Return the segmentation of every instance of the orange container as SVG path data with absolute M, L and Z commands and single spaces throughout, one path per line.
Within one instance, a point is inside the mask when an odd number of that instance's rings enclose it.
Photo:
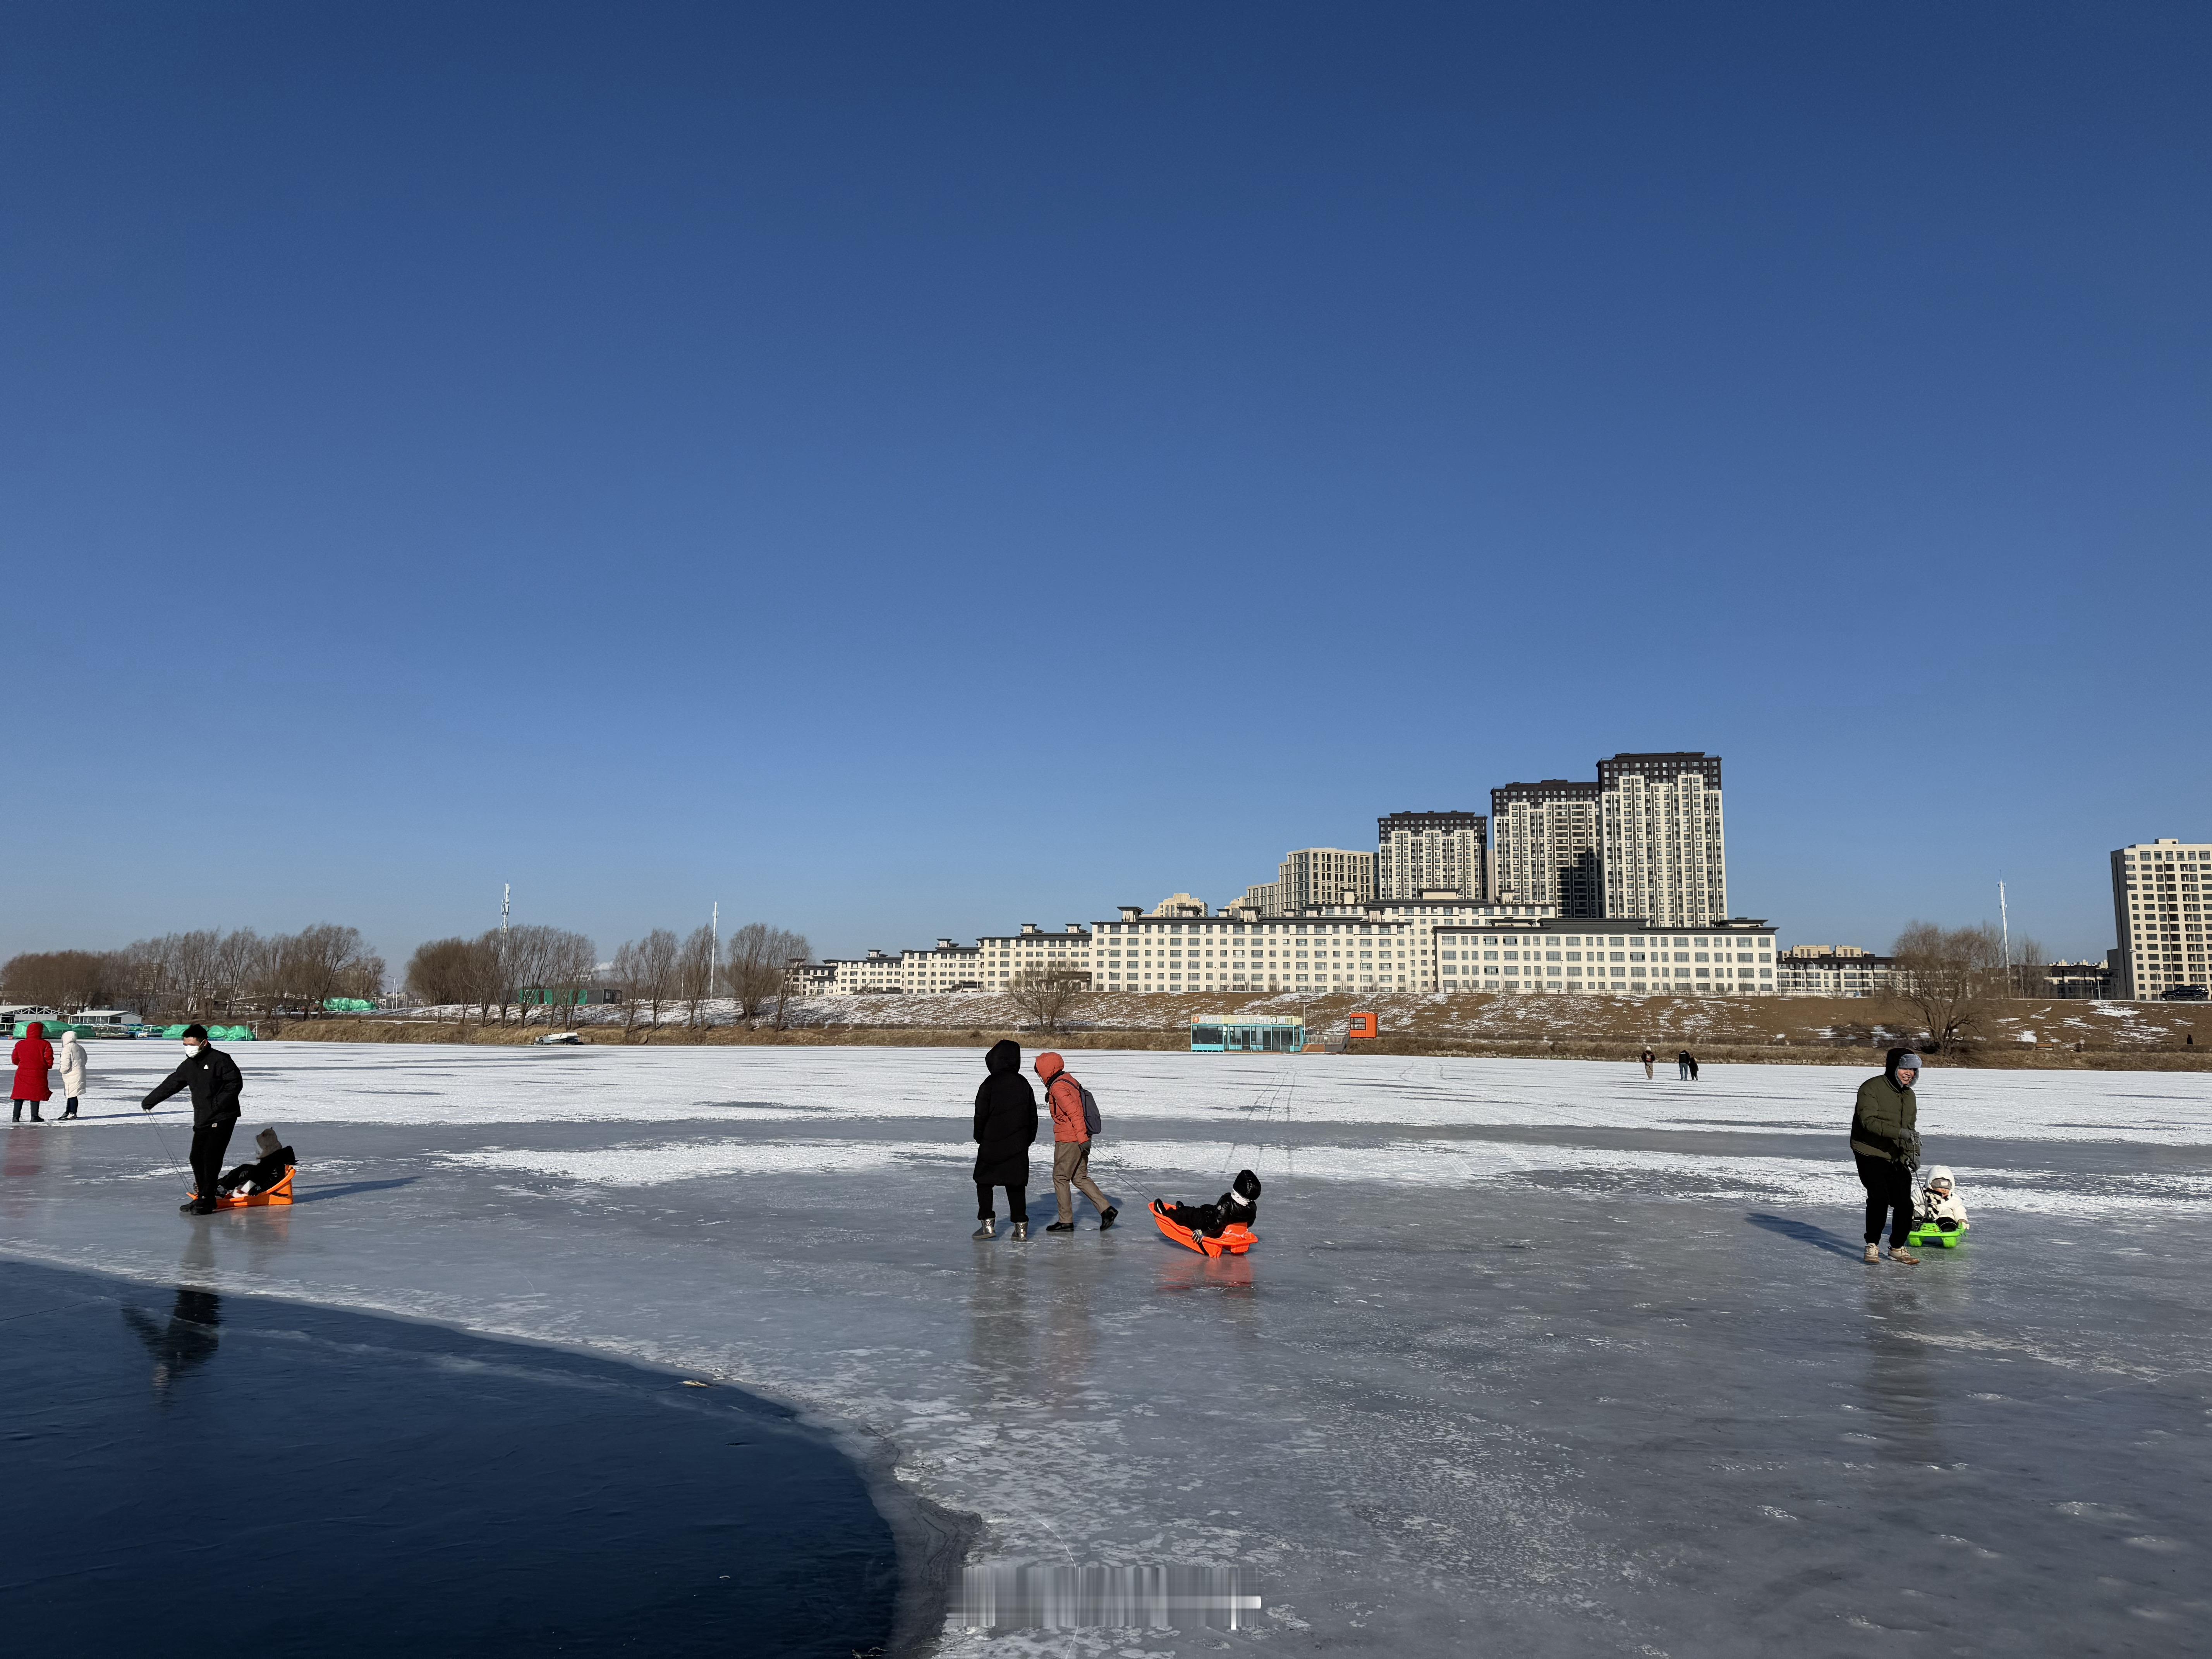
M 1372 1039 L 1379 1036 L 1379 1022 L 1376 1014 L 1370 1012 L 1355 1012 L 1350 1018 L 1348 1036 L 1350 1040 Z

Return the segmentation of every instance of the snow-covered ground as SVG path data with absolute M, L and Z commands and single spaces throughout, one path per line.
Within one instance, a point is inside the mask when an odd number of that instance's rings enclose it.
M 1129 1212 L 1122 1229 L 1049 1237 L 1048 1147 L 1036 1161 L 1030 1241 L 974 1243 L 966 1121 L 980 1056 L 956 1049 L 686 1048 L 553 1049 L 277 1044 L 243 1048 L 250 1132 L 274 1121 L 301 1150 L 303 1204 L 189 1223 L 173 1211 L 183 1114 L 128 1106 L 171 1057 L 152 1045 L 99 1048 L 89 1121 L 8 1134 L 0 1170 L 0 1249 L 58 1262 L 400 1313 L 672 1364 L 763 1388 L 890 1443 L 908 1488 L 984 1521 L 977 1561 L 1133 1566 L 1202 1561 L 1244 1568 L 1266 1603 L 1251 1632 L 949 1632 L 951 1652 L 1152 1654 L 1252 1644 L 1288 1652 L 1765 1654 L 1779 1641 L 1826 1653 L 1892 1648 L 1906 1631 L 1964 1650 L 2190 1652 L 2207 1639 L 2203 1480 L 2212 1470 L 2212 1079 L 2187 1074 L 1930 1071 L 1920 1091 L 1928 1159 L 1953 1165 L 1977 1222 L 1970 1245 L 1913 1268 L 1857 1263 L 1861 1194 L 1842 1144 L 1857 1074 L 1826 1066 L 1710 1066 L 1694 1086 L 1633 1067 L 1568 1062 L 1097 1053 L 1073 1056 L 1108 1116 L 1094 1170 Z M 1252 1257 L 1209 1263 L 1160 1240 L 1141 1212 L 1151 1195 L 1210 1198 L 1247 1164 L 1268 1183 Z

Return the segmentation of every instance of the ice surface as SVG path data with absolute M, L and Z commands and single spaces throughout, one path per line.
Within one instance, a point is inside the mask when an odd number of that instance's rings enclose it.
M 2212 1317 L 2212 1079 L 2188 1074 L 1930 1071 L 1919 1091 L 1929 1159 L 1952 1164 L 1977 1222 L 1970 1244 L 1914 1268 L 1858 1264 L 1860 1194 L 1842 1143 L 1858 1073 L 1831 1067 L 1709 1066 L 1698 1085 L 1582 1062 L 1080 1054 L 1109 1125 L 1093 1170 L 1131 1213 L 1115 1233 L 1049 1237 L 1048 1149 L 1034 1162 L 1031 1241 L 973 1244 L 966 1121 L 980 1056 L 950 1049 L 684 1048 L 555 1049 L 246 1046 L 247 1133 L 274 1121 L 301 1148 L 303 1203 L 293 1209 L 183 1221 L 161 1167 L 184 1146 L 182 1112 L 124 1106 L 168 1062 L 162 1050 L 100 1048 L 89 1121 L 8 1135 L 0 1195 L 0 1249 L 59 1262 L 392 1312 L 668 1364 L 757 1386 L 893 1443 L 903 1482 L 987 1523 L 978 1560 L 1070 1565 L 1219 1564 L 1245 1568 L 1267 1605 L 1252 1632 L 949 1632 L 951 1653 L 1151 1654 L 1249 1646 L 1293 1653 L 1734 1654 L 1886 1651 L 1914 1632 L 1951 1650 L 2188 1652 L 2202 1649 Z M 1161 1241 L 1140 1212 L 1148 1197 L 1212 1198 L 1246 1164 L 1268 1182 L 1252 1256 L 1211 1263 Z

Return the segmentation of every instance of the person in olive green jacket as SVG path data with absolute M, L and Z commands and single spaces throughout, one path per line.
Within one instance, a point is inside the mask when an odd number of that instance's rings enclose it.
M 1917 1101 L 1912 1089 L 1921 1066 L 1920 1056 L 1909 1049 L 1889 1050 L 1884 1072 L 1859 1085 L 1849 1141 L 1867 1197 L 1864 1262 L 1880 1261 L 1879 1243 L 1886 1212 L 1893 1213 L 1889 1255 L 1892 1261 L 1916 1266 L 1921 1259 L 1907 1247 L 1915 1206 L 1911 1176 L 1918 1164 L 1920 1146 L 1917 1129 Z

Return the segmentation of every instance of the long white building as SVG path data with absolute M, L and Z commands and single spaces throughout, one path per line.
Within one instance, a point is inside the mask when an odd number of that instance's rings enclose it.
M 1261 917 L 1249 910 L 1200 918 L 1146 915 L 1138 905 L 1123 907 L 1115 920 L 1048 934 L 1029 924 L 1018 934 L 984 937 L 973 951 L 946 942 L 893 959 L 876 951 L 830 988 L 833 995 L 876 990 L 1005 989 L 1018 975 L 1055 967 L 1083 975 L 1094 990 L 1124 993 L 1406 991 L 1768 995 L 1777 993 L 1773 928 L 1763 921 L 1741 918 L 1699 927 L 1655 928 L 1638 921 L 1561 918 L 1547 908 L 1441 899 L 1315 907 L 1296 917 Z

